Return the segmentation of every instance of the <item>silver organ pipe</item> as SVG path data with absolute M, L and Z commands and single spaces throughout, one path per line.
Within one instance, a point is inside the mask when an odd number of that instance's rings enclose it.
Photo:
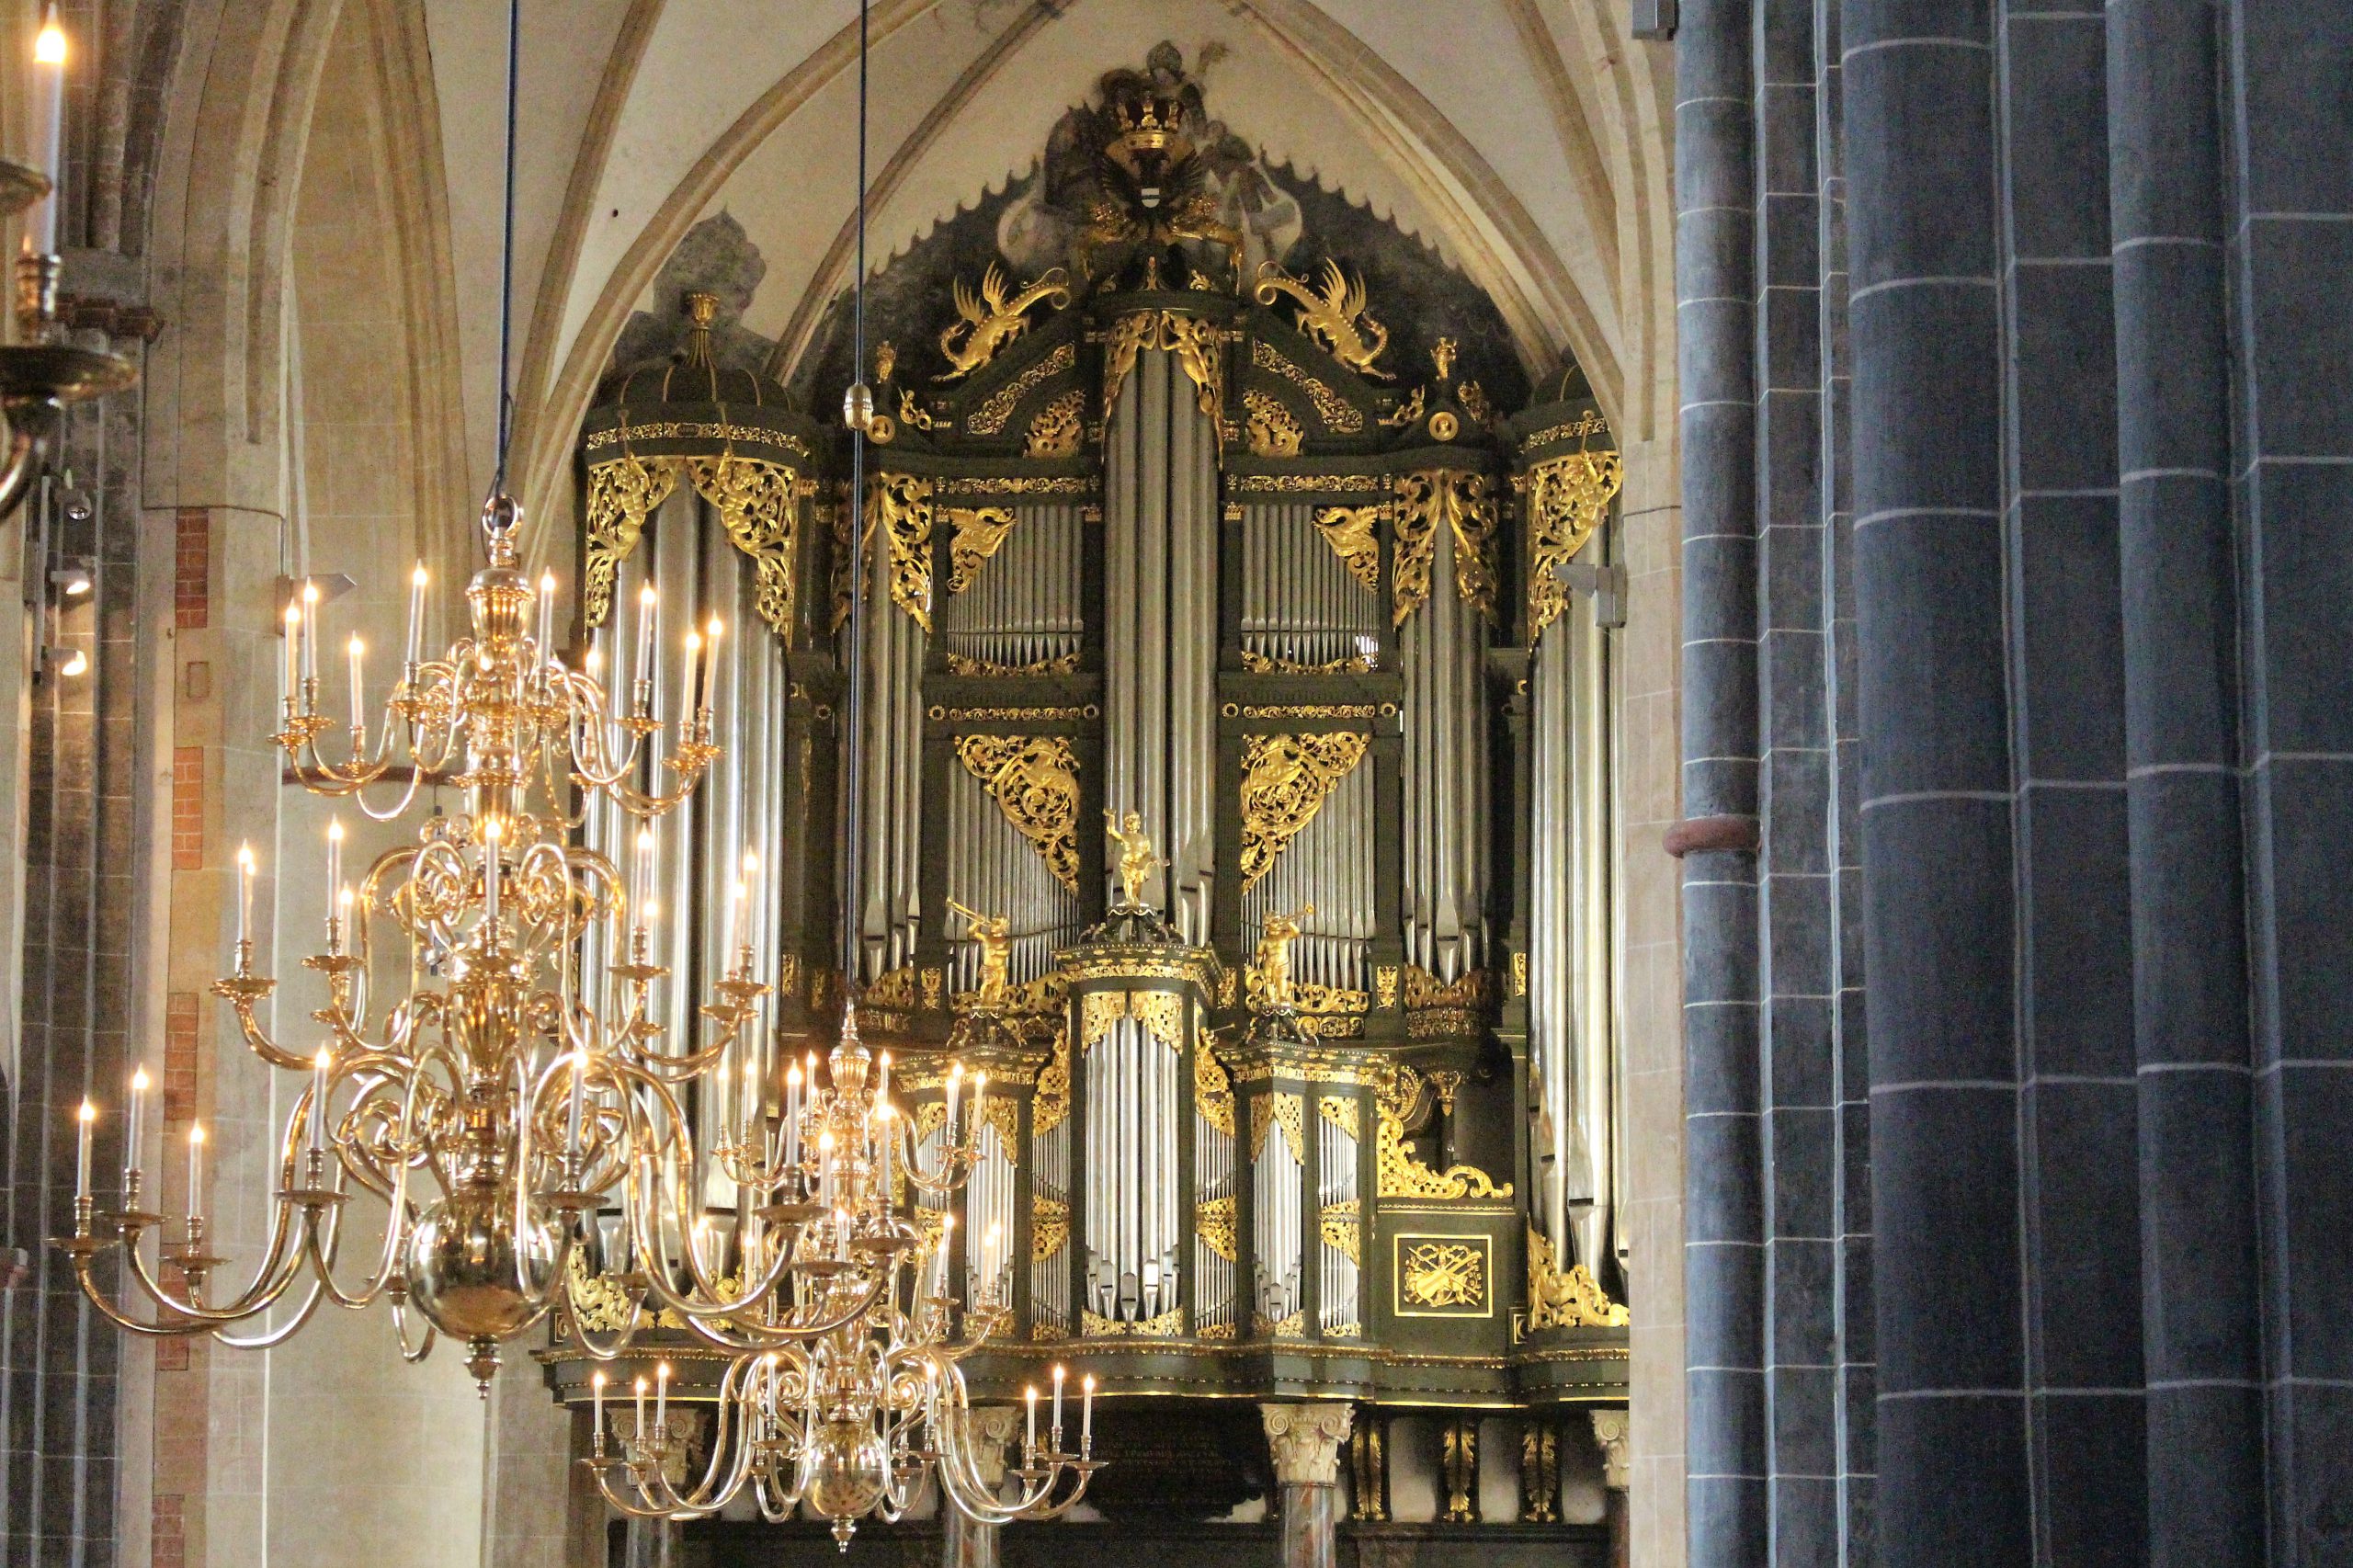
M 1313 524 L 1317 506 L 1306 503 L 1248 506 L 1244 511 L 1241 646 L 1268 659 L 1312 667 L 1357 657 L 1378 643 L 1381 600 L 1377 592 L 1355 577 Z
M 961 1222 L 964 1229 L 968 1301 L 981 1300 L 986 1291 L 1006 1301 L 1011 1300 L 1013 1253 L 1017 1239 L 1014 1210 L 1015 1161 L 994 1124 L 981 1131 L 979 1156 L 963 1195 L 965 1212 Z
M 1230 1213 L 1237 1206 L 1233 1137 L 1200 1111 L 1198 1095 L 1193 1120 L 1197 1211 L 1214 1203 L 1230 1211 L 1224 1233 L 1236 1252 Z M 1196 1330 L 1236 1324 L 1235 1286 L 1236 1262 L 1222 1255 L 1200 1232 L 1198 1221 L 1194 1243 L 1193 1324 Z M 1204 1032 L 1196 1035 L 1195 1051 L 1211 1051 L 1210 1037 Z
M 1088 1311 L 1108 1319 L 1136 1324 L 1160 1316 L 1176 1305 L 1177 1233 L 1176 1147 L 1180 1053 L 1155 1036 L 1140 1018 L 1119 1018 L 1086 1053 L 1084 1068 L 1086 1108 L 1085 1301 Z
M 1353 1110 L 1355 1099 L 1326 1096 L 1318 1103 L 1321 1113 L 1314 1121 L 1320 1166 L 1319 1193 L 1319 1326 L 1325 1335 L 1343 1329 L 1360 1333 L 1362 1323 L 1359 1261 L 1352 1248 L 1360 1231 L 1360 1207 L 1358 1179 L 1358 1140 L 1333 1117 L 1343 1105 Z
M 1009 823 L 980 780 L 961 766 L 952 764 L 948 774 L 947 835 L 941 849 L 948 860 L 947 895 L 979 910 L 1010 916 L 1010 978 L 1017 984 L 1032 981 L 1053 968 L 1053 954 L 1074 939 L 1080 926 L 1078 897 L 1056 880 L 1046 862 Z M 978 987 L 980 955 L 977 943 L 959 942 L 950 958 L 953 989 L 965 992 Z
M 1072 1190 L 1070 1177 L 1072 1124 L 1065 1107 L 1051 1127 L 1041 1120 L 1030 1142 L 1030 1187 L 1035 1227 L 1037 1205 L 1060 1204 L 1067 1215 Z M 1077 1246 L 1074 1237 L 1045 1256 L 1037 1256 L 1034 1246 L 1029 1266 L 1032 1321 L 1034 1327 L 1062 1334 L 1071 1333 L 1071 1271 Z
M 1168 350 L 1142 350 L 1115 411 L 1105 446 L 1106 805 L 1117 813 L 1135 810 L 1175 863 L 1175 897 L 1162 874 L 1147 886 L 1146 900 L 1167 909 L 1187 941 L 1206 941 L 1214 852 L 1213 775 L 1217 603 L 1218 452 L 1211 417 L 1199 410 L 1190 383 Z
M 878 527 L 867 549 L 868 578 L 861 611 L 864 647 L 856 650 L 858 676 L 866 684 L 865 733 L 845 741 L 862 746 L 861 796 L 843 816 L 869 848 L 863 859 L 864 884 L 847 903 L 857 913 L 863 955 L 862 983 L 912 961 L 919 914 L 921 680 L 926 637 L 922 626 L 889 598 L 890 551 Z
M 1270 1090 L 1253 1102 L 1250 1135 L 1256 1151 L 1253 1162 L 1253 1212 L 1254 1310 L 1259 1327 L 1270 1329 L 1301 1309 L 1303 1301 L 1302 1225 L 1303 1176 L 1302 1149 L 1292 1144 L 1290 1128 L 1301 1113 L 1302 1095 Z M 1278 1116 L 1278 1104 L 1289 1101 Z
M 1367 956 L 1373 933 L 1374 833 L 1373 812 L 1375 765 L 1369 756 L 1336 783 L 1315 814 L 1276 859 L 1271 869 L 1243 894 L 1245 931 L 1257 932 L 1269 914 L 1293 912 L 1312 903 L 1316 908 L 1290 949 L 1295 980 L 1348 990 L 1365 990 Z
M 1449 983 L 1483 963 L 1485 945 L 1487 778 L 1486 726 L 1481 675 L 1484 625 L 1475 608 L 1461 601 L 1454 590 L 1454 541 L 1450 528 L 1438 528 L 1430 597 L 1403 628 L 1401 652 L 1406 691 L 1404 871 L 1407 959 Z
M 936 606 L 937 620 L 949 653 L 1017 670 L 1078 653 L 1085 622 L 1081 583 L 1082 542 L 1078 507 L 1065 503 L 1016 506 L 1016 524 L 962 593 L 943 595 Z

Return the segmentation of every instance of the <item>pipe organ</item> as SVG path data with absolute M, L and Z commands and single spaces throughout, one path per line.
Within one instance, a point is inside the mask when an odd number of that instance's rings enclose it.
M 618 378 L 584 433 L 589 637 L 616 681 L 637 678 L 631 595 L 647 574 L 689 577 L 734 611 L 718 676 L 733 751 L 660 858 L 667 960 L 686 973 L 714 960 L 720 919 L 742 919 L 769 968 L 773 1067 L 826 1032 L 842 1001 L 838 930 L 855 927 L 862 1031 L 892 1051 L 921 1135 L 944 1125 L 950 1058 L 992 1074 L 982 1168 L 956 1202 L 952 1266 L 970 1289 L 1002 1280 L 1016 1307 L 1012 1338 L 973 1364 L 1009 1390 L 1078 1341 L 1111 1391 L 1334 1395 L 1436 1406 L 1623 1397 L 1625 1342 L 1608 842 L 1616 455 L 1608 424 L 1573 366 L 1505 413 L 1482 387 L 1522 383 L 1492 304 L 1457 278 L 1449 296 L 1373 298 L 1384 250 L 1415 244 L 1361 217 L 1356 255 L 1313 233 L 1267 254 L 1210 198 L 1227 187 L 1182 167 L 1190 108 L 1115 73 L 1036 187 L 1057 251 L 1016 256 L 997 210 L 981 207 L 892 267 L 926 268 L 867 373 L 876 392 L 865 494 L 849 495 L 841 435 L 777 408 L 778 388 L 642 373 Z M 750 523 L 742 488 L 695 476 L 764 442 L 768 514 Z M 708 1088 L 701 1118 L 772 1115 L 779 1085 Z M 812 406 L 833 406 L 852 368 L 835 358 L 805 374 Z M 745 847 L 764 865 L 748 915 L 723 911 Z M 847 834 L 864 846 L 859 886 L 838 881 Z M 835 799 L 849 748 L 860 753 L 859 798 Z M 863 729 L 842 733 L 847 682 L 862 683 Z M 1145 170 L 1181 196 L 1137 207 Z M 867 540 L 863 581 L 846 570 L 852 529 Z M 1475 363 L 1449 327 L 1483 329 Z M 710 361 L 691 333 L 679 369 Z

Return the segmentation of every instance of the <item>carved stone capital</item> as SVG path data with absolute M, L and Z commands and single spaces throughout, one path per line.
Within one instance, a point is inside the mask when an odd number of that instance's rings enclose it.
M 1626 1491 L 1630 1483 L 1630 1414 L 1623 1410 L 1597 1409 L 1590 1413 L 1593 1434 L 1603 1459 L 1603 1478 L 1605 1488 L 1613 1491 Z
M 1020 1414 L 1014 1406 L 987 1406 L 972 1409 L 967 1416 L 969 1436 L 978 1476 L 992 1492 L 1004 1481 L 1007 1448 L 1014 1439 Z
M 667 1411 L 665 1420 L 658 1428 L 649 1418 L 643 1438 L 666 1441 L 661 1464 L 662 1474 L 674 1487 L 686 1485 L 689 1452 L 700 1444 L 709 1417 L 705 1411 L 675 1405 Z M 641 1441 L 634 1410 L 624 1408 L 608 1413 L 608 1424 L 618 1449 L 608 1451 L 636 1451 Z
M 1279 1484 L 1335 1485 L 1338 1480 L 1338 1452 L 1350 1433 L 1354 1408 L 1344 1403 L 1261 1403 L 1260 1408 Z

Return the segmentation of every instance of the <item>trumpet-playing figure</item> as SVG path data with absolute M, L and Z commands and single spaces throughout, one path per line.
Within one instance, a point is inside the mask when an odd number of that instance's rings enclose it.
M 946 907 L 968 921 L 967 938 L 979 943 L 982 952 L 981 974 L 977 993 L 978 1005 L 986 1008 L 1001 1008 L 1008 998 L 1010 953 L 1009 917 L 1002 915 L 985 915 L 950 898 Z
M 1119 874 L 1124 889 L 1124 904 L 1128 907 L 1142 907 L 1142 890 L 1156 871 L 1172 864 L 1168 858 L 1155 856 L 1151 840 L 1143 832 L 1141 812 L 1130 810 L 1122 821 L 1108 808 L 1105 812 L 1109 838 L 1120 846 Z
M 1270 914 L 1264 920 L 1263 934 L 1256 947 L 1253 989 L 1262 1009 L 1290 1007 L 1294 999 L 1290 976 L 1290 946 L 1302 932 L 1302 921 L 1316 913 L 1312 903 L 1290 915 Z

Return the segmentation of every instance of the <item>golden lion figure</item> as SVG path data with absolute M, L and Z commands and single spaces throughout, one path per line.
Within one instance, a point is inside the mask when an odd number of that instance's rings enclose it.
M 1005 915 L 984 915 L 951 898 L 946 901 L 947 908 L 968 921 L 967 937 L 978 943 L 982 950 L 981 976 L 975 995 L 979 1006 L 1000 1009 L 1008 999 L 1010 958 L 1009 917 Z
M 1301 922 L 1315 914 L 1315 906 L 1310 903 L 1290 915 L 1270 914 L 1265 918 L 1262 936 L 1256 947 L 1254 969 L 1257 994 L 1263 1008 L 1290 1007 L 1295 1000 L 1290 974 L 1290 946 L 1303 931 Z
M 1141 812 L 1128 811 L 1123 823 L 1113 812 L 1105 810 L 1109 839 L 1120 846 L 1119 874 L 1124 889 L 1124 904 L 1130 907 L 1142 907 L 1142 890 L 1156 872 L 1173 863 L 1167 858 L 1154 855 L 1153 843 L 1143 832 Z

